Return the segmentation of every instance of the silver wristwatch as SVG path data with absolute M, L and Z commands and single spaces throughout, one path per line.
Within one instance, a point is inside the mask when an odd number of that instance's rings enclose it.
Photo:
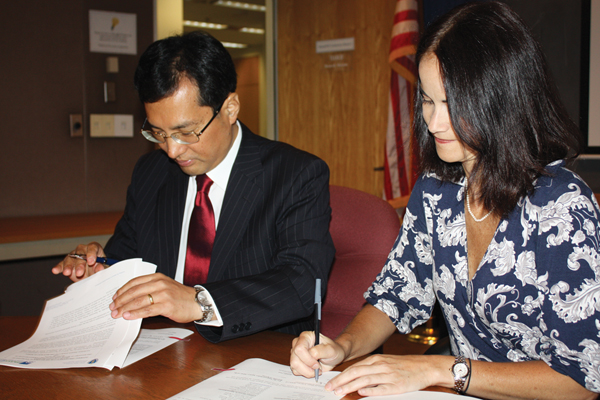
M 200 307 L 203 313 L 202 319 L 194 321 L 197 323 L 203 323 L 212 320 L 213 314 L 214 314 L 213 305 L 209 301 L 206 290 L 202 287 L 199 284 L 194 287 L 196 289 L 195 300 Z
M 454 386 L 454 390 L 459 393 L 463 393 L 465 383 L 470 373 L 470 369 L 468 365 L 464 356 L 460 355 L 455 357 L 455 361 L 450 370 L 453 375 L 455 384 Z

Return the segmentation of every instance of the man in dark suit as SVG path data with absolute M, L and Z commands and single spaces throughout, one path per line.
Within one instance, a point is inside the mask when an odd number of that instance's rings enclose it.
M 139 257 L 158 266 L 158 273 L 133 279 L 119 290 L 110 306 L 113 317 L 131 319 L 162 315 L 178 322 L 196 321 L 197 330 L 208 340 L 215 342 L 270 329 L 296 334 L 312 329 L 310 316 L 313 311 L 315 278 L 320 278 L 325 286 L 335 251 L 328 230 L 331 211 L 329 205 L 329 173 L 327 165 L 316 157 L 285 144 L 256 136 L 237 120 L 240 104 L 236 89 L 236 72 L 230 56 L 218 41 L 206 33 L 194 33 L 169 38 L 153 43 L 141 57 L 135 76 L 136 87 L 148 115 L 141 132 L 149 140 L 157 143 L 161 149 L 142 157 L 136 165 L 128 191 L 126 210 L 104 250 L 97 242 L 79 246 L 73 253 L 85 254 L 85 261 L 67 257 L 53 269 L 53 273 L 66 275 L 76 282 L 104 268 L 95 258 L 105 256 L 120 259 Z M 201 262 L 189 255 L 190 248 L 199 244 L 205 249 L 212 240 L 215 244 L 208 247 L 207 273 L 192 276 L 188 274 L 199 270 Z M 198 220 L 200 188 L 208 176 L 210 183 L 207 193 L 211 216 Z M 200 240 L 198 235 L 212 230 L 212 239 Z M 192 229 L 199 220 L 201 227 Z

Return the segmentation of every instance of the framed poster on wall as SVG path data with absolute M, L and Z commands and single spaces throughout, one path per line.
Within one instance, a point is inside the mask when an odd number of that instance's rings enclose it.
M 137 14 L 95 10 L 89 10 L 89 28 L 90 50 L 92 52 L 126 54 L 136 55 L 137 51 Z

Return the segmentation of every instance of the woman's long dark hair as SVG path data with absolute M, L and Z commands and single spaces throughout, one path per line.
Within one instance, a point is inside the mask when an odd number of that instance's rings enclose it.
M 464 4 L 444 15 L 427 29 L 418 46 L 416 61 L 418 66 L 425 55 L 434 54 L 438 59 L 452 125 L 459 139 L 476 153 L 477 159 L 468 181 L 479 188 L 479 195 L 485 207 L 499 216 L 505 216 L 514 209 L 519 199 L 532 191 L 534 179 L 546 173 L 544 167 L 552 161 L 577 157 L 581 143 L 579 130 L 569 117 L 559 98 L 558 92 L 551 78 L 541 48 L 518 15 L 503 3 L 491 1 Z M 435 142 L 423 119 L 420 83 L 415 98 L 414 130 L 421 171 L 436 173 L 442 180 L 455 182 L 465 175 L 461 163 L 446 163 L 437 156 Z

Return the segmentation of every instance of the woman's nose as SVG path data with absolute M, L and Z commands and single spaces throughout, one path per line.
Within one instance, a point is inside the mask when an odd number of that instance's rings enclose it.
M 441 107 L 436 107 L 433 111 L 427 125 L 430 132 L 434 133 L 439 132 L 444 132 L 448 130 L 451 126 L 447 106 Z

